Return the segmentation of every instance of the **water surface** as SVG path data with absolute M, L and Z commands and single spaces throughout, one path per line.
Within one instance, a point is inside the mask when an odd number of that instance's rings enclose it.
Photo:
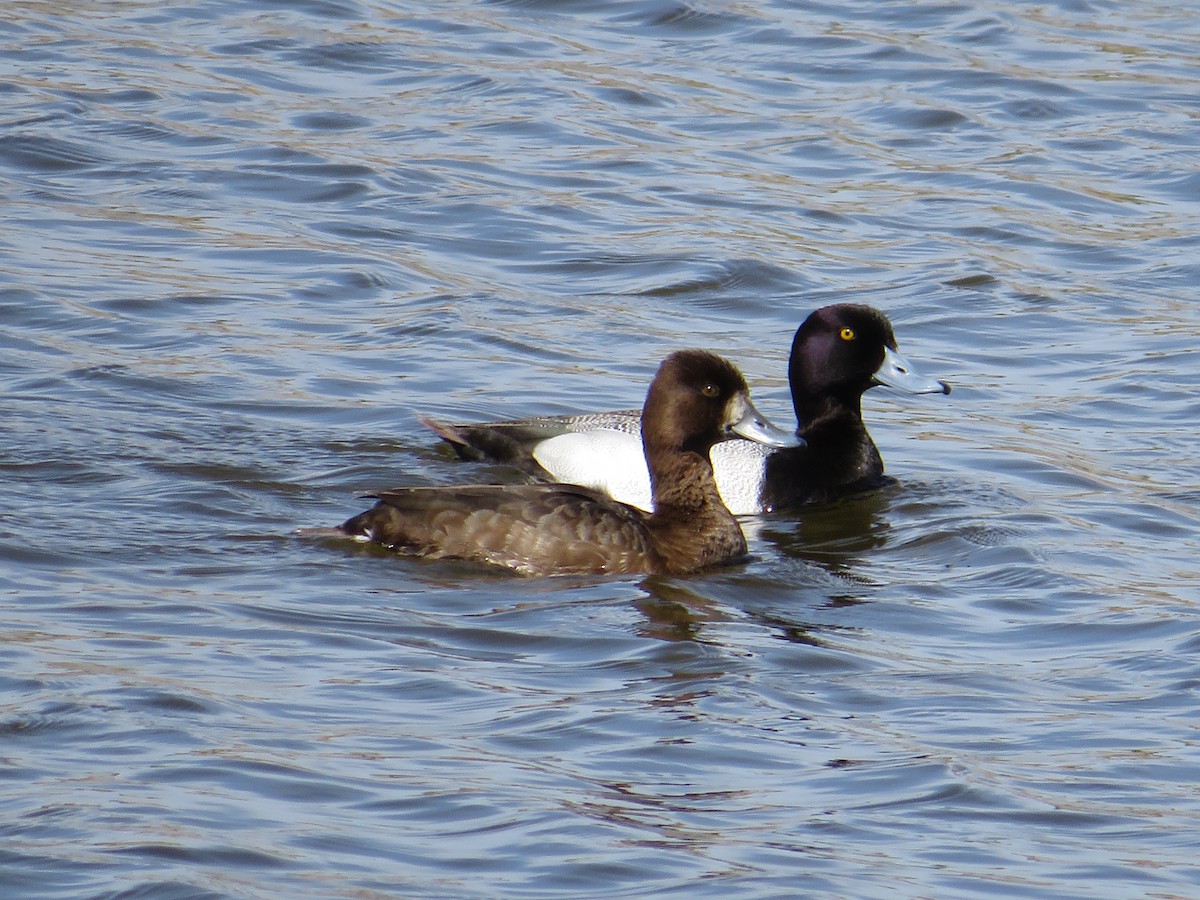
M 1188 8 L 1156 2 L 735 4 L 511 2 L 423 5 L 372 1 L 10 4 L 0 25 L 0 408 L 4 509 L 0 524 L 0 879 L 11 897 L 541 896 L 1190 897 L 1200 890 L 1197 731 L 1200 631 L 1197 309 L 1197 21 Z M 514 479 L 504 468 L 460 464 L 417 424 L 421 413 L 457 420 L 636 406 L 660 357 L 683 346 L 706 346 L 739 362 L 762 409 L 787 423 L 786 356 L 793 330 L 812 308 L 849 299 L 885 309 L 910 360 L 956 387 L 948 398 L 868 393 L 864 412 L 896 483 L 863 497 L 750 522 L 754 560 L 698 579 L 525 579 L 302 541 L 294 529 L 342 521 L 380 487 Z

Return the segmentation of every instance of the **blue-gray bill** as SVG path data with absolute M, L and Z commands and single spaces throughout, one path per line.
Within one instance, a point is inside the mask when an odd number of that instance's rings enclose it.
M 952 390 L 947 383 L 923 375 L 918 371 L 898 352 L 889 347 L 885 347 L 883 361 L 873 376 L 876 383 L 912 394 L 949 394 Z
M 805 446 L 806 442 L 794 432 L 790 432 L 775 425 L 758 411 L 750 400 L 746 397 L 741 417 L 728 426 L 728 430 L 746 439 L 772 447 L 780 448 Z

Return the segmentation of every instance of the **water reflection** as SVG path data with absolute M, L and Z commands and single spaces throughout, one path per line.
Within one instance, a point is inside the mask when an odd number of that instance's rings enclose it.
M 853 578 L 856 561 L 887 546 L 895 499 L 904 492 L 894 481 L 872 491 L 828 503 L 811 505 L 793 514 L 764 518 L 756 534 L 781 554 L 815 565 L 834 575 L 845 578 Z
M 828 591 L 826 581 L 811 578 L 786 583 L 775 575 L 763 574 L 748 567 L 736 572 L 683 583 L 662 578 L 647 579 L 638 586 L 647 594 L 632 601 L 645 620 L 636 629 L 641 636 L 669 642 L 695 642 L 722 645 L 730 629 L 741 623 L 752 623 L 778 638 L 814 647 L 829 647 L 822 634 L 858 632 L 859 626 L 819 617 L 820 611 L 838 610 L 868 602 L 866 597 Z
M 726 620 L 730 617 L 719 602 L 704 596 L 695 588 L 685 583 L 661 577 L 652 577 L 641 582 L 640 587 L 646 592 L 646 596 L 635 600 L 634 604 L 646 619 L 638 628 L 639 635 L 665 641 L 700 641 L 706 625 Z

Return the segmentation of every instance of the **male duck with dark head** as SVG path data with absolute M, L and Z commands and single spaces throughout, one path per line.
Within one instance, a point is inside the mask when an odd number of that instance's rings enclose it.
M 861 401 L 864 391 L 881 384 L 911 394 L 950 393 L 948 384 L 920 375 L 899 352 L 891 323 L 880 310 L 857 304 L 835 304 L 812 312 L 794 335 L 789 364 L 789 379 L 798 433 L 807 446 L 774 450 L 742 440 L 727 440 L 713 446 L 711 455 L 717 484 L 725 505 L 736 515 L 755 514 L 829 499 L 878 486 L 885 480 L 882 458 L 862 419 Z M 622 411 L 465 425 L 447 425 L 426 421 L 466 459 L 491 458 L 514 465 L 536 477 L 587 485 L 645 510 L 653 507 L 648 475 L 639 460 L 637 411 Z
M 913 394 L 951 392 L 947 383 L 921 376 L 898 351 L 892 325 L 883 313 L 866 305 L 838 304 L 814 311 L 795 333 L 789 360 L 789 381 L 799 432 L 809 446 L 783 449 L 766 456 L 760 504 L 763 509 L 784 508 L 825 500 L 877 486 L 884 480 L 884 464 L 862 418 L 861 398 L 868 389 L 882 385 Z
M 649 389 L 641 417 L 642 445 L 653 491 L 654 513 L 646 513 L 589 488 L 560 484 L 491 485 L 397 489 L 378 494 L 375 507 L 345 522 L 339 530 L 349 536 L 426 558 L 455 558 L 488 563 L 533 576 L 579 573 L 627 574 L 656 573 L 683 575 L 742 560 L 748 549 L 738 522 L 720 501 L 709 457 L 710 448 L 732 432 L 779 447 L 799 445 L 799 439 L 772 426 L 753 408 L 745 381 L 735 366 L 706 351 L 691 350 L 674 353 L 663 362 Z

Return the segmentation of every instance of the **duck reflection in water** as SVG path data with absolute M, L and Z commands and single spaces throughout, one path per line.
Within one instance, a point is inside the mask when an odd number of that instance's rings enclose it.
M 650 577 L 639 584 L 646 595 L 634 602 L 646 620 L 638 629 L 644 636 L 667 641 L 711 641 L 723 624 L 744 617 L 765 627 L 782 640 L 814 647 L 828 647 L 823 633 L 858 631 L 858 625 L 839 616 L 830 616 L 829 611 L 869 603 L 872 583 L 861 574 L 867 555 L 888 545 L 889 537 L 888 516 L 900 488 L 893 481 L 879 490 L 805 508 L 804 515 L 793 518 L 767 517 L 742 518 L 742 525 L 751 542 L 768 545 L 760 555 L 772 558 L 773 572 L 763 573 L 754 568 L 685 583 L 675 579 Z

